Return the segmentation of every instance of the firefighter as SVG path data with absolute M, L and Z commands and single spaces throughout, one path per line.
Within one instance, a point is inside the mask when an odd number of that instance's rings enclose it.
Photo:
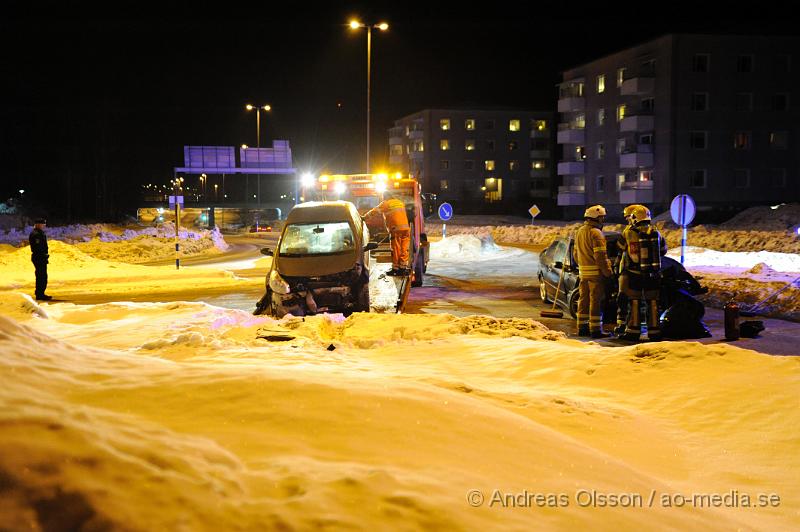
M 628 286 L 628 275 L 626 270 L 627 264 L 627 247 L 623 231 L 623 236 L 617 242 L 618 253 L 614 266 L 614 271 L 618 277 L 617 308 L 617 325 L 614 332 L 617 336 L 622 336 L 625 332 L 627 320 L 627 312 L 629 303 L 627 294 Z M 628 224 L 629 228 L 632 224 L 631 215 L 636 208 L 644 206 L 637 204 L 625 206 L 623 211 L 623 215 Z
M 410 271 L 409 265 L 410 227 L 404 202 L 396 196 L 389 195 L 378 205 L 363 215 L 362 219 L 367 219 L 378 213 L 382 214 L 390 233 L 392 258 L 392 268 L 386 275 L 396 276 L 409 275 Z
M 651 214 L 648 208 L 641 205 L 634 205 L 631 211 L 630 218 L 631 224 L 622 232 L 626 247 L 626 264 L 624 268 L 628 286 L 626 292 L 630 302 L 624 338 L 630 340 L 639 341 L 641 332 L 640 306 L 646 300 L 648 339 L 653 340 L 661 340 L 661 334 L 659 324 L 658 304 L 661 286 L 661 258 L 666 252 L 666 244 L 660 233 L 651 223 Z
M 611 265 L 607 255 L 606 240 L 602 232 L 602 227 L 606 211 L 602 205 L 596 205 L 586 209 L 584 216 L 584 225 L 578 229 L 575 239 L 575 253 L 579 270 L 579 295 L 577 315 L 578 336 L 590 336 L 595 339 L 609 337 L 602 330 L 602 308 L 605 296 L 606 286 L 606 280 L 613 275 Z
M 29 240 L 31 251 L 31 259 L 35 269 L 35 299 L 47 301 L 52 300 L 51 296 L 45 294 L 48 281 L 47 267 L 49 260 L 49 252 L 47 240 L 44 230 L 46 223 L 45 219 L 41 218 L 34 220 L 34 227 L 29 236 Z

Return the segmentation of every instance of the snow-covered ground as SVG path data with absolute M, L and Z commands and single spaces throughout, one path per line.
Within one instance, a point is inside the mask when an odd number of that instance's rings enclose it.
M 82 528 L 199 530 L 292 528 L 431 529 L 632 528 L 796 528 L 800 526 L 799 443 L 790 433 L 800 422 L 800 375 L 796 357 L 773 357 L 723 344 L 665 342 L 610 348 L 573 340 L 526 317 L 500 318 L 443 314 L 353 314 L 274 320 L 199 302 L 74 304 L 38 304 L 29 297 L 33 275 L 27 248 L 0 247 L 0 476 L 0 522 L 6 528 Z M 164 289 L 196 293 L 217 287 L 234 291 L 251 282 L 212 268 L 150 267 L 98 260 L 65 243 L 51 239 L 52 293 L 119 293 L 119 300 Z M 466 235 L 433 242 L 429 274 L 504 278 L 535 275 L 535 254 L 498 246 L 490 239 Z M 701 505 L 715 494 L 731 503 L 735 493 L 737 504 L 698 508 L 682 499 L 696 494 Z M 615 495 L 640 508 L 601 506 Z M 766 507 L 742 507 L 742 495 L 760 506 L 759 494 L 771 497 Z M 761 255 L 751 259 L 783 265 Z
M 476 316 L 361 314 L 276 321 L 199 303 L 122 303 L 82 306 L 66 303 L 39 306 L 27 296 L 5 292 L 0 299 L 0 457 L 3 488 L 0 522 L 13 530 L 52 520 L 69 528 L 174 529 L 199 530 L 294 528 L 426 529 L 653 528 L 790 529 L 800 527 L 797 440 L 788 434 L 800 421 L 798 360 L 767 356 L 729 346 L 676 342 L 611 349 L 567 339 L 529 319 Z M 731 502 L 735 492 L 739 507 L 694 508 L 683 500 L 697 494 L 698 505 L 715 493 Z M 778 501 L 759 508 L 741 507 L 742 495 L 755 504 L 760 493 Z M 635 507 L 603 507 L 612 496 L 627 497 Z

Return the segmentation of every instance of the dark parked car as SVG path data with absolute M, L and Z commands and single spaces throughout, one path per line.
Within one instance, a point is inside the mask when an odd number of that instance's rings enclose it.
M 540 253 L 538 278 L 540 286 L 540 296 L 545 303 L 552 303 L 556 293 L 560 275 L 563 269 L 563 277 L 556 302 L 557 306 L 570 313 L 572 317 L 576 317 L 578 296 L 578 267 L 573 253 L 574 239 L 570 237 L 557 237 L 549 247 Z M 700 286 L 696 279 L 677 261 L 669 257 L 662 257 L 662 292 L 659 306 L 661 312 L 674 304 L 680 289 L 691 295 L 703 294 L 708 290 Z M 616 322 L 616 298 L 618 286 L 617 277 L 609 279 L 606 288 L 606 297 L 603 315 L 606 323 Z M 622 235 L 617 232 L 604 233 L 607 241 L 608 255 L 612 264 L 619 253 L 617 243 Z
M 268 314 L 279 318 L 290 313 L 296 316 L 312 315 L 325 312 L 341 312 L 347 314 L 357 311 L 368 312 L 370 308 L 369 293 L 369 252 L 378 246 L 369 242 L 369 231 L 352 203 L 344 201 L 310 202 L 295 206 L 288 215 L 276 249 L 262 248 L 262 254 L 273 256 L 273 262 L 266 278 L 266 293 L 258 303 L 255 314 Z

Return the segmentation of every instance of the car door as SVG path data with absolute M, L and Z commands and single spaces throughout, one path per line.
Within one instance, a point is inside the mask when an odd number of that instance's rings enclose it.
M 543 275 L 546 289 L 548 296 L 552 299 L 557 291 L 562 269 L 567 253 L 567 243 L 559 238 L 551 247 L 548 251 L 550 252 L 550 258 L 543 270 Z M 562 267 L 557 267 L 557 262 Z

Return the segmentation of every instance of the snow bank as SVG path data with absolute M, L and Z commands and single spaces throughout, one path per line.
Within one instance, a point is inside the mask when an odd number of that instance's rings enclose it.
M 74 225 L 59 227 L 47 227 L 46 232 L 49 242 L 58 241 L 76 245 L 82 252 L 99 259 L 130 263 L 152 262 L 174 257 L 175 229 L 173 222 L 168 222 L 156 227 L 123 227 L 106 224 Z M 183 228 L 179 231 L 179 241 L 181 245 L 181 256 L 194 256 L 200 254 L 217 254 L 227 250 L 228 246 L 218 229 L 208 230 L 191 230 Z M 0 242 L 16 246 L 26 246 L 32 226 L 20 231 L 13 229 L 7 232 L 0 232 Z
M 60 527 L 78 529 L 196 530 L 348 528 L 365 529 L 482 529 L 653 528 L 796 529 L 800 524 L 796 472 L 800 466 L 798 441 L 786 432 L 799 424 L 797 359 L 770 357 L 731 346 L 678 342 L 611 348 L 566 339 L 531 320 L 498 320 L 482 317 L 357 314 L 347 319 L 327 316 L 275 321 L 195 303 L 87 306 L 50 305 L 51 319 L 22 318 L 23 324 L 0 315 L 0 475 L 4 479 L 0 521 L 10 529 L 45 527 L 47 519 L 57 519 Z M 729 493 L 734 489 L 740 494 L 775 493 L 781 498 L 777 508 L 663 506 L 665 494 Z M 500 494 L 562 493 L 568 502 L 557 507 L 504 506 L 492 501 L 496 489 Z M 593 489 L 600 494 L 641 494 L 642 509 L 579 505 Z M 297 340 L 273 343 L 256 337 L 264 327 L 289 330 Z
M 261 284 L 264 280 L 254 279 L 244 280 L 227 271 L 208 268 L 175 269 L 169 266 L 144 266 L 97 259 L 86 253 L 76 246 L 54 240 L 49 242 L 50 258 L 48 268 L 49 279 L 48 292 L 62 298 L 101 293 L 106 295 L 115 294 L 122 298 L 134 293 L 155 294 L 169 292 L 194 291 L 203 287 L 207 289 L 240 288 Z M 7 248 L 0 249 L 0 269 L 3 273 L 0 283 L 0 290 L 33 289 L 34 275 L 29 248 Z M 102 246 L 111 246 L 114 244 L 106 243 Z

